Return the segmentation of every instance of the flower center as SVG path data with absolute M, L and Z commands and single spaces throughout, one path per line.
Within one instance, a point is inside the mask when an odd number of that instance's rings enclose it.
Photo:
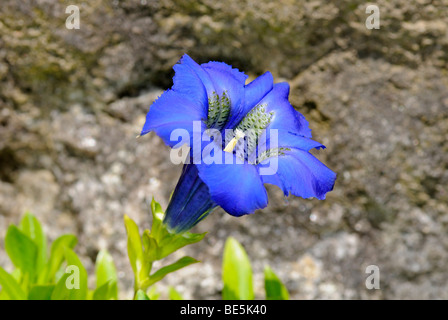
M 266 105 L 256 105 L 252 110 L 248 112 L 235 129 L 236 133 L 243 132 L 244 136 L 240 135 L 235 143 L 235 153 L 240 159 L 248 161 L 249 156 L 256 150 L 259 140 L 260 135 L 264 132 L 270 123 L 273 115 L 273 112 L 266 113 Z M 231 137 L 232 132 L 226 134 L 226 141 L 228 141 Z M 235 135 L 234 139 L 238 136 Z M 233 139 L 229 141 L 233 142 Z
M 275 112 L 266 112 L 266 105 L 262 104 L 258 104 L 248 112 L 236 127 L 232 130 L 226 130 L 225 137 L 222 142 L 222 150 L 229 153 L 233 153 L 240 159 L 256 165 L 269 158 L 279 156 L 285 155 L 285 152 L 291 150 L 288 148 L 272 148 L 262 152 L 250 161 L 248 156 L 258 149 L 259 138 L 269 125 Z M 229 119 L 231 107 L 231 102 L 226 90 L 219 96 L 215 91 L 209 96 L 208 103 L 208 115 L 205 123 L 208 129 L 214 129 L 221 131 Z

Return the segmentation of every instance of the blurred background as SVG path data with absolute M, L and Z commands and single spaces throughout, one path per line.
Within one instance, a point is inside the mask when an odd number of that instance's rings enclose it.
M 372 3 L 354 0 L 324 1 L 270 0 L 170 0 L 108 1 L 2 0 L 0 14 L 0 266 L 10 266 L 2 243 L 8 224 L 17 222 L 28 209 L 41 220 L 51 240 L 64 233 L 74 233 L 80 238 L 77 250 L 91 274 L 98 249 L 107 248 L 113 256 L 119 272 L 122 298 L 132 298 L 132 273 L 127 258 L 123 214 L 129 214 L 142 229 L 150 226 L 149 200 L 154 196 L 165 207 L 182 169 L 169 161 L 169 149 L 154 133 L 137 139 L 150 104 L 172 84 L 172 67 L 185 52 L 200 63 L 216 60 L 232 64 L 253 78 L 269 70 L 277 81 L 287 81 L 291 86 L 290 102 L 309 120 L 314 139 L 328 147 L 314 154 L 339 175 L 334 190 L 322 201 L 289 197 L 286 201 L 278 188 L 269 186 L 269 207 L 252 215 L 236 219 L 218 209 L 192 231 L 208 233 L 205 240 L 180 251 L 203 261 L 167 277 L 158 288 L 165 299 L 168 285 L 172 285 L 188 299 L 218 299 L 221 291 L 221 257 L 225 239 L 231 235 L 244 245 L 252 262 L 257 299 L 263 297 L 263 266 L 268 263 L 285 283 L 293 299 L 355 299 L 448 298 L 448 0 L 379 0 Z M 378 265 L 380 272 L 380 290 L 368 290 L 365 285 L 367 265 Z M 374 3 L 380 10 L 380 29 L 366 29 L 366 6 Z M 66 29 L 67 5 L 77 5 L 80 10 L 80 29 Z

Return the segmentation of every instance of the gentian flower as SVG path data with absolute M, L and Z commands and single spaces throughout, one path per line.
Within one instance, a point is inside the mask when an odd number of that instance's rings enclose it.
M 179 137 L 172 133 L 180 131 L 187 133 L 188 140 L 181 141 L 190 147 L 190 152 L 165 214 L 164 222 L 170 231 L 180 233 L 187 231 L 204 218 L 218 205 L 233 216 L 241 216 L 267 206 L 268 198 L 264 184 L 271 184 L 279 186 L 286 197 L 290 194 L 304 198 L 325 199 L 326 193 L 332 190 L 336 179 L 336 174 L 328 168 L 308 151 L 314 148 L 326 148 L 319 143 L 311 140 L 311 131 L 304 116 L 295 110 L 288 101 L 289 87 L 287 83 L 274 84 L 271 73 L 267 72 L 246 85 L 247 75 L 224 63 L 218 62 L 211 62 L 199 65 L 185 54 L 174 67 L 175 73 L 172 88 L 164 92 L 150 107 L 141 135 L 154 131 L 169 147 L 179 147 Z M 276 163 L 274 172 L 262 173 L 268 169 L 275 159 Z M 210 137 L 210 144 L 203 146 L 204 137 Z M 225 137 L 224 143 L 221 137 Z

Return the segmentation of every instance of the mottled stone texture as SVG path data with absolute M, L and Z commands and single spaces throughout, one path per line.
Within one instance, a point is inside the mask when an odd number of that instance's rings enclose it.
M 225 239 L 231 235 L 244 244 L 252 261 L 257 298 L 263 298 L 263 266 L 268 263 L 285 282 L 293 299 L 345 298 L 351 299 L 448 298 L 448 188 L 448 35 L 448 1 L 402 0 L 376 0 L 381 12 L 381 29 L 368 31 L 365 26 L 365 1 L 225 0 L 81 1 L 81 29 L 67 31 L 65 9 L 72 1 L 35 0 L 31 1 L 2 0 L 0 11 L 0 235 L 3 239 L 8 223 L 17 223 L 25 210 L 31 210 L 41 219 L 51 239 L 68 232 L 78 235 L 80 242 L 77 250 L 91 273 L 98 249 L 108 248 L 115 259 L 120 275 L 123 298 L 128 298 L 132 289 L 132 275 L 127 261 L 123 214 L 128 213 L 143 228 L 150 225 L 149 200 L 153 196 L 165 206 L 181 170 L 169 162 L 169 149 L 153 134 L 136 139 L 149 106 L 160 93 L 171 85 L 172 66 L 185 52 L 200 62 L 219 60 L 232 64 L 254 77 L 270 69 L 278 81 L 283 80 L 291 83 L 291 101 L 309 120 L 315 139 L 325 144 L 328 149 L 314 153 L 338 174 L 336 185 L 325 201 L 307 200 L 291 197 L 286 202 L 277 188 L 269 187 L 270 203 L 267 209 L 242 218 L 233 218 L 218 210 L 196 227 L 195 231 L 208 231 L 207 240 L 180 251 L 203 261 L 165 278 L 159 287 L 165 299 L 168 285 L 173 285 L 188 298 L 219 298 L 222 286 L 220 280 L 221 255 Z M 365 287 L 365 267 L 373 264 L 380 267 L 382 289 L 369 291 Z M 10 267 L 0 239 L 0 265 Z

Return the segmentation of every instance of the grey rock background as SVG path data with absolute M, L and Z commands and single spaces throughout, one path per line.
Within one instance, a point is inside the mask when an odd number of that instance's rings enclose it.
M 205 241 L 180 251 L 203 261 L 166 278 L 158 288 L 165 299 L 168 285 L 174 285 L 186 298 L 215 299 L 220 297 L 221 257 L 225 239 L 232 235 L 244 245 L 252 261 L 257 298 L 263 298 L 263 266 L 268 263 L 285 282 L 293 299 L 355 299 L 448 298 L 448 94 L 448 0 L 375 1 L 381 12 L 381 29 L 369 31 L 365 26 L 367 1 L 226 0 L 92 1 L 86 2 L 41 0 L 31 1 L 3 0 L 0 8 L 0 240 L 11 223 L 17 223 L 25 210 L 31 210 L 43 223 L 51 240 L 68 231 L 80 237 L 77 250 L 91 273 L 98 249 L 106 248 L 112 253 L 120 273 L 123 299 L 132 296 L 132 274 L 127 261 L 123 214 L 127 213 L 144 228 L 150 225 L 149 201 L 153 195 L 164 207 L 181 171 L 168 161 L 169 149 L 153 134 L 136 139 L 149 106 L 162 91 L 171 85 L 172 65 L 186 52 L 198 62 L 213 60 L 225 61 L 254 77 L 269 69 L 277 80 L 291 83 L 291 102 L 308 118 L 315 139 L 325 144 L 328 148 L 315 154 L 338 174 L 336 185 L 325 201 L 307 200 L 291 197 L 285 202 L 279 189 L 268 187 L 270 202 L 268 208 L 253 215 L 236 219 L 218 210 L 196 227 L 195 232 L 209 231 Z M 81 13 L 81 29 L 72 31 L 65 28 L 65 7 L 78 3 Z M 366 290 L 365 267 L 374 264 L 381 269 L 381 290 Z M 0 265 L 10 267 L 9 262 L 0 241 Z

